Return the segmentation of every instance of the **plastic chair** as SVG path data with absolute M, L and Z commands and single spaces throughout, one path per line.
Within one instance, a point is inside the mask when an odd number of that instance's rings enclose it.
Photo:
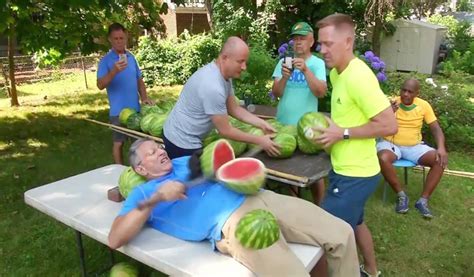
M 404 171 L 404 177 L 405 185 L 408 186 L 408 168 L 411 168 L 416 166 L 417 164 L 414 163 L 408 160 L 402 159 L 400 159 L 393 162 L 393 166 L 398 167 L 403 167 Z M 386 180 L 384 183 L 383 197 L 383 201 L 385 204 L 386 200 L 386 192 L 388 184 Z M 423 166 L 423 182 L 424 184 L 425 176 L 425 171 Z

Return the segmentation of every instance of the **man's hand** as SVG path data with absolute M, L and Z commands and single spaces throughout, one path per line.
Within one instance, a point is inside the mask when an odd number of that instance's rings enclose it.
M 287 67 L 283 64 L 282 63 L 282 68 L 281 72 L 282 74 L 282 78 L 288 79 L 290 78 L 292 74 L 292 70 Z
M 186 189 L 185 185 L 179 182 L 175 181 L 169 181 L 163 185 L 148 199 L 140 203 L 138 207 L 140 211 L 141 210 L 148 208 L 154 207 L 158 202 L 165 201 L 171 201 L 175 200 L 186 199 L 187 197 L 185 194 Z
M 142 104 L 149 105 L 155 105 L 155 101 L 154 101 L 151 99 L 147 97 L 143 99 L 142 100 Z
M 322 144 L 324 148 L 327 148 L 339 141 L 343 139 L 343 135 L 344 131 L 341 127 L 337 126 L 331 119 L 325 116 L 325 117 L 329 124 L 329 128 L 313 127 L 311 128 L 314 130 L 322 133 L 315 141 L 320 144 Z
M 396 112 L 398 110 L 399 106 L 399 103 L 398 105 L 397 101 L 390 100 L 390 103 L 393 111 Z
M 440 165 L 443 169 L 446 168 L 446 167 L 448 163 L 448 155 L 445 149 L 443 148 L 438 148 L 436 152 L 436 161 L 439 162 Z
M 277 156 L 280 154 L 279 147 L 276 143 L 272 141 L 271 136 L 272 135 L 264 135 L 266 136 L 262 136 L 259 138 L 259 142 L 258 144 L 262 149 L 266 151 L 269 156 Z
M 304 73 L 307 69 L 307 67 L 303 58 L 293 58 L 293 67 L 299 70 Z
M 269 123 L 266 121 L 262 119 L 258 127 L 265 133 L 263 134 L 272 134 L 277 132 L 275 128 Z
M 115 61 L 114 68 L 115 69 L 117 73 L 122 71 L 126 68 L 128 63 L 124 60 L 120 60 L 116 62 Z

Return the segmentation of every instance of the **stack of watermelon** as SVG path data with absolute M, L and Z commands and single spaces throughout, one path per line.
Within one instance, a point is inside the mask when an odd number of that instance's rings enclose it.
M 253 158 L 235 158 L 233 149 L 228 141 L 221 139 L 211 143 L 203 149 L 203 153 L 200 158 L 201 162 L 202 171 L 204 175 L 211 178 L 214 177 L 222 184 L 231 190 L 242 194 L 251 195 L 257 194 L 265 183 L 266 173 L 266 169 L 264 165 L 260 160 Z M 266 210 L 255 210 L 248 213 L 241 218 L 234 234 L 244 247 L 255 249 L 262 249 L 270 246 L 278 240 L 280 235 L 280 230 L 277 220 L 273 214 Z
M 141 113 L 139 113 L 133 109 L 129 108 L 126 108 L 122 110 L 119 116 L 119 120 L 121 124 L 129 129 L 137 131 L 141 131 L 145 133 L 150 134 L 153 136 L 162 137 L 163 126 L 165 122 L 167 117 L 174 105 L 174 101 L 168 101 L 164 102 L 161 102 L 155 105 L 143 105 L 141 108 Z

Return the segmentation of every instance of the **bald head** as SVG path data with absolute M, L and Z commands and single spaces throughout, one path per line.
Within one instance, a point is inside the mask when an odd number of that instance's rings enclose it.
M 415 92 L 419 92 L 420 86 L 419 80 L 412 78 L 407 80 L 403 83 L 402 89 L 407 88 Z
M 248 47 L 246 43 L 241 39 L 239 37 L 233 36 L 227 39 L 223 46 L 221 50 L 220 55 L 232 56 L 243 51 L 248 51 Z
M 246 70 L 246 63 L 248 59 L 249 53 L 249 48 L 245 42 L 241 39 L 237 37 L 233 36 L 228 38 L 224 44 L 222 48 L 216 63 L 219 66 L 221 73 L 225 79 L 235 78 L 239 78 L 242 72 L 242 71 Z

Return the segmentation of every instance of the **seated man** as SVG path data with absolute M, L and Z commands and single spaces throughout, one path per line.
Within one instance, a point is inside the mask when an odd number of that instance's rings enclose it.
M 246 196 L 232 191 L 216 182 L 210 181 L 188 188 L 182 182 L 189 179 L 190 171 L 188 165 L 190 156 L 170 160 L 165 150 L 153 141 L 146 139 L 139 139 L 130 146 L 130 164 L 137 173 L 147 178 L 148 182 L 138 186 L 129 194 L 118 217 L 114 221 L 108 237 L 110 247 L 114 249 L 121 247 L 139 233 L 145 223 L 162 232 L 184 240 L 195 241 L 209 240 L 213 248 L 223 253 L 228 254 L 259 276 L 309 276 L 303 264 L 289 248 L 286 241 L 323 247 L 327 258 L 329 274 L 333 276 L 359 276 L 358 260 L 353 231 L 347 223 L 333 216 L 311 203 L 301 199 L 281 195 L 263 189 L 256 196 Z M 282 234 L 277 242 L 268 248 L 257 250 L 245 248 L 240 244 L 234 234 L 239 219 L 248 212 L 257 209 L 265 209 L 271 211 L 278 220 Z M 145 202 L 149 205 L 138 205 Z
M 432 218 L 433 216 L 428 206 L 428 200 L 441 178 L 448 161 L 448 156 L 445 147 L 445 138 L 432 108 L 429 103 L 417 97 L 419 94 L 419 82 L 415 79 L 409 79 L 404 82 L 400 92 L 400 96 L 397 100 L 392 102 L 392 107 L 396 115 L 398 126 L 398 133 L 390 137 L 386 137 L 377 143 L 377 150 L 382 173 L 385 179 L 398 195 L 398 199 L 395 209 L 397 213 L 407 213 L 409 198 L 403 190 L 397 177 L 395 169 L 392 163 L 398 159 L 405 159 L 421 165 L 431 167 L 425 181 L 424 188 L 421 197 L 415 204 L 415 208 L 426 218 Z M 424 120 L 429 126 L 437 145 L 437 149 L 434 149 L 422 142 L 422 138 L 421 131 Z

